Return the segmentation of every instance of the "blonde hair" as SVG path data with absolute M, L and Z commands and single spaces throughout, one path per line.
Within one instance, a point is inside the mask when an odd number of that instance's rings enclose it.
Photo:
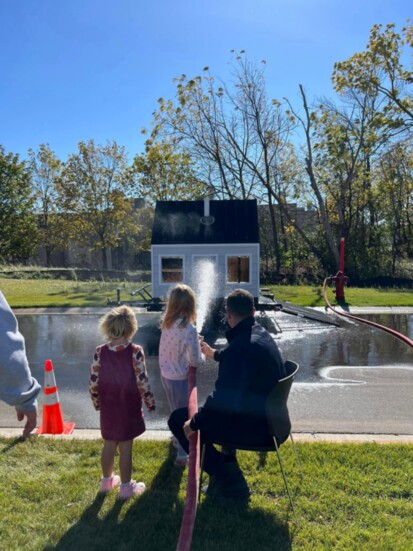
M 134 336 L 138 329 L 138 323 L 135 315 L 132 309 L 127 306 L 120 306 L 113 309 L 101 318 L 99 325 L 101 333 L 109 340 L 115 340 L 124 337 L 129 340 Z
M 161 329 L 170 329 L 176 320 L 182 318 L 182 322 L 180 323 L 180 327 L 184 327 L 189 323 L 195 324 L 196 320 L 196 299 L 194 291 L 188 285 L 182 284 L 176 284 L 170 291 L 164 316 L 162 320 Z

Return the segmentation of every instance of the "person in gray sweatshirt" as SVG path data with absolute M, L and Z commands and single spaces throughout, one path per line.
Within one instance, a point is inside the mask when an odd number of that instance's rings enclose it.
M 40 391 L 41 387 L 37 380 L 32 376 L 26 354 L 24 337 L 19 331 L 17 319 L 0 290 L 0 399 L 15 408 L 17 412 L 17 418 L 20 422 L 26 417 L 26 423 L 23 432 L 23 437 L 27 437 L 37 424 L 37 396 Z

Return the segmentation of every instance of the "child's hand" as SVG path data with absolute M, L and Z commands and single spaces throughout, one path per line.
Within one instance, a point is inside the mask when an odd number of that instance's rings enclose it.
M 183 430 L 185 435 L 188 440 L 193 433 L 197 432 L 193 430 L 190 426 L 191 419 L 189 419 L 184 423 L 183 428 Z

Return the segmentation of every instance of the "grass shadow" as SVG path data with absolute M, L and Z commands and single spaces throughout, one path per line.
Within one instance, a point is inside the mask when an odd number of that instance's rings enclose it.
M 90 551 L 110 551 L 117 550 L 126 551 L 139 549 L 175 551 L 181 526 L 184 502 L 181 485 L 184 469 L 176 468 L 173 463 L 175 449 L 170 445 L 168 456 L 161 465 L 144 494 L 133 500 L 126 502 L 114 501 L 112 506 L 104 505 L 107 496 L 99 493 L 83 512 L 75 524 L 68 529 L 56 544 L 44 546 L 43 551 L 71 551 L 84 548 Z M 251 551 L 251 549 L 287 551 L 291 550 L 291 540 L 286 513 L 278 513 L 275 505 L 269 509 L 267 499 L 263 507 L 256 504 L 252 507 L 249 503 L 223 499 L 213 501 L 203 498 L 198 509 L 191 549 L 193 551 L 233 550 L 240 551 Z
M 75 525 L 67 531 L 56 545 L 46 546 L 43 551 L 66 551 L 78 549 L 86 549 L 90 551 L 101 551 L 119 549 L 123 551 L 134 550 L 138 548 L 149 549 L 175 550 L 183 508 L 178 496 L 183 470 L 175 468 L 170 454 L 161 466 L 144 494 L 130 502 L 122 502 L 117 500 L 105 516 L 100 518 L 99 514 L 106 496 L 99 493 L 93 502 L 83 513 Z M 126 513 L 122 516 L 122 507 L 128 507 Z
M 258 452 L 258 468 L 261 469 L 265 467 L 267 463 L 268 452 Z
M 6 445 L 0 449 L 0 453 L 4 454 L 7 453 L 16 446 L 23 443 L 27 441 L 27 439 L 31 436 L 27 437 L 19 436 L 14 439 Z
M 98 493 L 93 501 L 88 508 L 86 508 L 79 520 L 62 538 L 56 546 L 48 545 L 44 547 L 44 551 L 48 551 L 64 549 L 86 548 L 87 543 L 90 538 L 94 538 L 94 534 L 99 534 L 101 530 L 101 525 L 103 522 L 97 517 L 107 495 L 100 493 Z M 116 503 L 110 513 L 115 509 Z M 106 525 L 110 524 L 110 518 L 109 521 Z
M 318 287 L 312 291 L 315 296 L 315 298 L 310 302 L 309 306 L 311 307 L 324 306 L 325 304 L 324 298 L 321 287 Z
M 277 510 L 269 511 L 256 506 L 252 507 L 249 502 L 239 502 L 227 499 L 215 500 L 204 499 L 198 509 L 191 551 L 216 551 L 224 550 L 249 551 L 256 549 L 263 551 L 288 551 L 292 550 L 291 536 L 288 525 L 288 520 L 284 511 L 280 515 Z
M 350 304 L 344 299 L 336 299 L 336 304 L 342 308 L 343 310 L 348 311 L 349 311 Z

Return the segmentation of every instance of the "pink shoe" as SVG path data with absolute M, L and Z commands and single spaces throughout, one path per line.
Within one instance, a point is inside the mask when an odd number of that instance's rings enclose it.
M 120 477 L 117 475 L 112 475 L 112 477 L 108 479 L 106 479 L 102 477 L 100 481 L 100 492 L 102 493 L 106 493 L 118 486 L 120 483 Z
M 135 480 L 131 480 L 129 484 L 125 486 L 123 485 L 120 486 L 120 492 L 119 499 L 123 501 L 127 500 L 135 495 L 140 495 L 145 491 L 146 487 L 143 482 L 136 482 Z

